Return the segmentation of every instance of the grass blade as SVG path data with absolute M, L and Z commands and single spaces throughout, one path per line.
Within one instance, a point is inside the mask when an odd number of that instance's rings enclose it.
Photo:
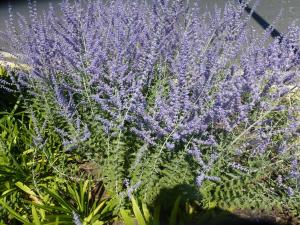
M 57 201 L 62 207 L 64 207 L 69 210 L 69 213 L 72 213 L 72 211 L 76 211 L 76 209 L 62 198 L 63 197 L 58 196 L 60 195 L 54 191 L 52 191 L 48 189 L 45 186 L 44 188 L 45 192 L 47 192 L 50 196 L 51 197 Z
M 151 219 L 151 216 L 147 206 L 145 203 L 142 203 L 142 208 L 144 217 L 146 222 L 149 223 Z
M 125 225 L 131 225 L 135 224 L 134 221 L 134 219 L 133 218 L 129 216 L 128 211 L 127 211 L 123 209 L 121 209 L 120 212 L 122 219 Z
M 41 225 L 41 222 L 40 222 L 38 214 L 35 207 L 32 205 L 32 212 L 33 220 L 35 225 Z
M 30 224 L 30 222 L 23 217 L 10 207 L 3 201 L 0 198 L 0 203 L 4 209 L 5 208 L 8 212 L 9 210 L 10 215 L 19 221 L 25 224 Z
M 146 222 L 144 217 L 139 207 L 137 202 L 133 196 L 132 195 L 131 199 L 133 210 L 135 216 L 137 220 L 139 225 L 146 225 Z
M 159 225 L 160 213 L 160 205 L 157 205 L 159 206 L 155 207 L 154 211 L 153 224 L 154 225 Z
M 98 205 L 95 209 L 96 210 L 93 210 L 85 220 L 88 224 L 92 219 L 101 209 L 104 205 L 105 205 L 106 201 L 102 201 L 104 202 L 100 202 L 102 203 Z
M 178 197 L 177 197 L 171 212 L 170 221 L 170 225 L 176 225 L 178 210 L 179 210 L 179 206 L 181 198 L 179 195 Z

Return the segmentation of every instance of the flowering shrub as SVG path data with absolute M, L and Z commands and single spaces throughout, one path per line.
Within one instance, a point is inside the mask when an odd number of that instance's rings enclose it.
M 297 188 L 299 152 L 297 141 L 299 134 L 299 101 L 287 101 L 287 96 L 299 87 L 299 52 L 296 47 L 300 31 L 299 27 L 291 26 L 281 41 L 275 40 L 268 44 L 269 31 L 259 38 L 252 35 L 247 24 L 249 18 L 245 18 L 242 6 L 228 3 L 224 9 L 198 15 L 198 6 L 188 7 L 181 1 L 160 0 L 148 5 L 137 1 L 115 1 L 105 4 L 95 1 L 69 3 L 65 0 L 60 6 L 60 15 L 55 14 L 53 6 L 41 16 L 37 15 L 34 2 L 29 4 L 30 21 L 19 15 L 17 22 L 11 14 L 6 33 L 1 36 L 9 42 L 10 52 L 18 56 L 20 62 L 28 65 L 29 69 L 15 72 L 10 76 L 19 92 L 26 92 L 25 103 L 35 125 L 34 147 L 43 151 L 54 137 L 58 138 L 61 151 L 73 152 L 101 165 L 101 176 L 111 194 L 127 195 L 136 190 L 140 197 L 149 202 L 154 199 L 162 188 L 182 184 L 197 185 L 201 190 L 211 182 L 220 184 L 232 174 L 239 179 L 250 176 L 265 188 L 272 188 L 278 176 L 282 178 L 277 185 L 284 195 L 299 192 Z

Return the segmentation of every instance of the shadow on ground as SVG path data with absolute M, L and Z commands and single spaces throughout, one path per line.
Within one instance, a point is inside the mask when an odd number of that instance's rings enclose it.
M 276 218 L 269 216 L 266 215 L 262 216 L 263 215 L 257 216 L 253 215 L 249 212 L 245 214 L 242 216 L 217 208 L 205 211 L 197 220 L 197 218 L 193 218 L 192 220 L 187 222 L 186 225 L 241 225 L 292 225 L 292 223 L 288 221 L 280 219 L 282 221 L 276 221 Z
M 176 199 L 180 196 L 181 202 L 178 209 L 176 221 L 176 225 L 295 225 L 300 223 L 297 221 L 287 215 L 277 214 L 273 212 L 266 213 L 259 209 L 255 212 L 248 210 L 237 210 L 233 213 L 219 208 L 215 208 L 207 210 L 202 209 L 200 205 L 192 203 L 196 199 L 198 199 L 202 196 L 199 196 L 199 191 L 190 185 L 179 185 L 171 189 L 163 189 L 155 201 L 153 205 L 155 206 L 160 205 L 160 225 L 171 225 L 170 220 L 172 212 Z M 190 205 L 192 205 L 195 210 L 193 214 L 189 216 L 185 213 L 186 209 L 186 204 L 188 201 Z

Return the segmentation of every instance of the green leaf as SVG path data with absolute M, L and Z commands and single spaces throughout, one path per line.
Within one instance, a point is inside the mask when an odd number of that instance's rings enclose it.
M 91 193 L 90 194 L 89 184 L 89 180 L 86 180 L 84 183 L 82 188 L 79 189 L 81 190 L 80 196 L 84 210 L 87 213 L 89 210 L 89 196 Z M 95 205 L 91 206 L 94 207 L 94 206 Z M 79 186 L 81 187 L 81 185 Z M 86 196 L 86 200 L 85 198 Z
M 107 202 L 105 201 L 101 202 L 95 209 L 96 210 L 93 210 L 85 220 L 88 224 L 92 219 L 101 209 L 105 204 Z
M 26 155 L 34 152 L 34 149 L 27 149 L 29 150 L 25 150 L 22 154 L 22 155 Z
M 130 218 L 128 211 L 124 210 L 125 209 L 120 209 L 120 213 L 122 218 L 125 225 L 132 225 L 136 224 L 134 222 L 134 220 L 131 216 Z
M 153 225 L 159 225 L 160 210 L 160 206 L 159 204 L 156 208 L 155 206 L 154 212 Z
M 144 217 L 146 222 L 149 223 L 151 219 L 151 216 L 147 206 L 145 203 L 142 203 L 142 208 Z
M 21 182 L 18 182 L 14 184 L 26 193 L 33 196 L 36 196 L 35 192 L 34 192 L 26 185 Z
M 59 217 L 56 217 L 55 221 L 55 225 L 59 225 Z
M 57 201 L 62 207 L 64 207 L 69 210 L 69 214 L 70 213 L 73 211 L 77 211 L 74 207 L 67 202 L 55 191 L 49 190 L 48 188 L 44 187 L 45 192 L 47 192 L 50 196 L 51 197 Z
M 25 224 L 29 224 L 30 222 L 23 217 L 10 207 L 2 200 L 0 198 L 0 203 L 2 206 L 3 207 L 8 211 L 9 211 L 10 215 L 19 221 L 24 223 Z
M 3 192 L 1 196 L 1 197 L 5 197 L 5 196 L 10 194 L 11 193 L 15 192 L 16 190 L 16 188 L 13 188 L 9 189 Z
M 79 207 L 79 211 L 84 213 L 84 209 L 82 208 L 84 208 L 83 204 L 84 206 L 84 199 L 80 199 L 80 196 L 78 196 L 82 193 L 78 193 L 76 189 L 76 184 L 74 184 L 74 188 L 73 188 L 69 185 L 67 185 L 67 188 L 71 196 L 76 203 Z M 79 192 L 81 192 L 82 188 L 81 189 L 82 185 L 80 183 L 80 188 Z
M 6 75 L 6 70 L 4 66 L 0 65 L 0 77 L 3 76 L 3 77 L 8 75 Z
M 65 225 L 74 225 L 74 222 L 70 221 L 66 221 L 60 220 L 58 221 L 46 223 L 42 224 L 45 225 L 60 225 L 58 224 Z
M 181 198 L 181 196 L 179 196 L 177 197 L 171 212 L 170 221 L 170 225 L 176 225 L 178 210 L 179 210 L 179 206 Z
M 31 204 L 38 208 L 42 209 L 48 212 L 53 212 L 57 211 L 65 213 L 70 213 L 70 211 L 71 210 L 67 209 L 61 207 L 48 205 L 46 204 L 42 204 L 44 205 L 37 203 L 33 202 L 24 200 L 24 202 Z
M 39 217 L 36 210 L 34 206 L 32 204 L 32 212 L 33 220 L 35 225 L 41 225 L 41 223 L 39 219 Z
M 59 225 L 60 223 L 60 221 L 58 215 L 55 219 L 55 222 L 45 223 L 42 225 Z M 63 220 L 63 222 L 64 222 L 64 221 Z M 63 224 L 63 223 L 62 222 L 62 224 Z
M 107 214 L 111 212 L 115 209 L 119 202 L 120 201 L 116 198 L 112 199 L 109 199 L 111 200 L 106 199 L 106 205 L 104 209 L 102 210 L 102 214 Z
M 73 216 L 69 215 L 61 214 L 57 214 L 55 215 L 47 215 L 47 221 L 53 221 L 53 222 L 57 220 L 58 218 L 59 220 L 59 222 L 65 224 L 67 222 L 73 223 Z
M 133 196 L 132 195 L 131 199 L 133 210 L 135 216 L 137 220 L 139 225 L 146 225 L 146 222 L 142 213 L 139 207 L 137 202 Z
M 98 220 L 94 222 L 93 225 L 102 225 L 106 224 L 102 221 L 100 221 Z

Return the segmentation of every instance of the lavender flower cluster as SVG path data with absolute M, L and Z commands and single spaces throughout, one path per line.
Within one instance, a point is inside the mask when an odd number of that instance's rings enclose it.
M 262 154 L 269 149 L 300 149 L 293 142 L 299 133 L 300 122 L 296 115 L 300 105 L 286 103 L 285 97 L 293 90 L 299 87 L 299 51 L 296 47 L 299 41 L 300 28 L 292 25 L 282 39 L 268 42 L 270 30 L 260 37 L 252 34 L 242 5 L 227 4 L 224 10 L 217 9 L 212 13 L 206 12 L 199 16 L 200 6 L 189 7 L 184 1 L 155 0 L 150 4 L 133 1 L 115 0 L 105 4 L 100 1 L 77 1 L 73 4 L 66 0 L 60 4 L 60 15 L 56 14 L 51 5 L 48 12 L 38 17 L 34 1 L 29 1 L 30 21 L 20 15 L 16 21 L 12 15 L 9 20 L 6 33 L 2 35 L 3 39 L 9 40 L 10 52 L 18 56 L 21 61 L 29 66 L 29 71 L 18 71 L 15 82 L 19 90 L 26 89 L 34 98 L 43 99 L 44 94 L 51 94 L 57 112 L 69 123 L 74 123 L 74 129 L 81 129 L 73 139 L 84 142 L 94 134 L 89 129 L 95 121 L 99 122 L 107 136 L 116 137 L 121 132 L 129 132 L 149 147 L 163 146 L 164 151 L 176 151 L 180 148 L 185 148 L 201 169 L 194 181 L 201 184 L 204 179 L 217 180 L 219 178 L 203 174 L 212 167 L 221 146 L 225 155 L 227 149 L 234 148 L 241 153 Z M 61 127 L 57 127 L 56 131 L 68 146 L 72 146 L 72 137 Z M 208 150 L 214 151 L 209 160 L 204 160 L 203 156 Z M 283 115 L 286 122 L 277 118 Z

